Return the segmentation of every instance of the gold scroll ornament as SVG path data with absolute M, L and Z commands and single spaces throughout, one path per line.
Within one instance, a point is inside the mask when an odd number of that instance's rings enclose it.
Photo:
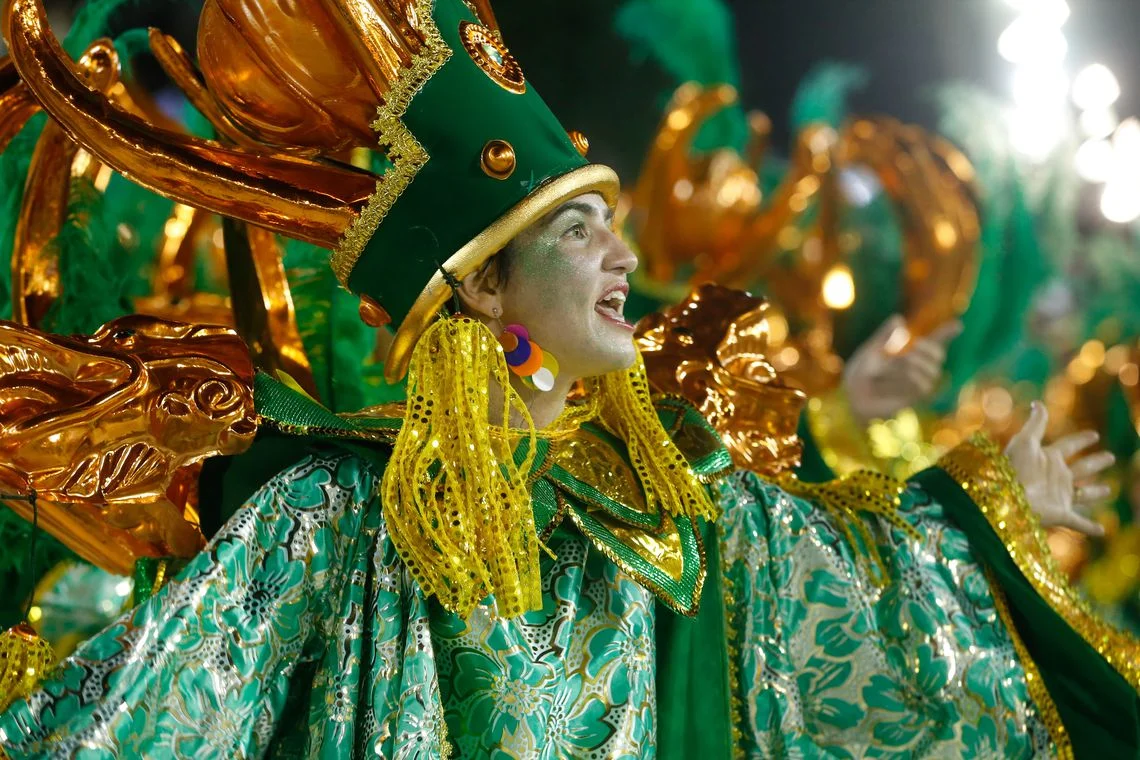
M 269 371 L 283 370 L 313 396 L 317 392 L 295 321 L 292 301 L 276 238 L 264 229 L 235 223 L 235 235 L 225 256 L 230 268 L 239 271 L 234 286 L 242 289 L 237 300 L 193 289 L 194 257 L 203 237 L 221 235 L 219 218 L 193 206 L 177 203 L 157 247 L 153 294 L 135 300 L 138 312 L 189 323 L 235 325 L 254 351 L 255 363 Z M 49 119 L 36 144 L 27 177 L 14 243 L 12 269 L 14 321 L 36 327 L 59 296 L 58 252 L 53 244 L 67 217 L 69 193 L 76 177 L 86 177 L 100 193 L 106 188 L 113 170 L 77 144 L 58 121 Z M 120 60 L 111 42 L 102 40 L 93 43 L 73 67 L 90 85 L 125 112 L 169 131 L 182 131 L 166 121 L 140 86 L 120 80 Z M 0 98 L 12 102 L 13 114 L 0 128 L 4 135 L 19 128 L 39 107 L 9 61 L 0 70 L 11 74 L 8 89 Z M 165 63 L 174 42 L 155 30 L 151 33 L 152 49 Z
M 770 331 L 764 302 L 743 292 L 709 284 L 694 289 L 681 303 L 643 319 L 637 327 L 637 342 L 643 354 L 651 386 L 658 393 L 679 394 L 695 405 L 713 426 L 732 455 L 734 465 L 777 482 L 790 494 L 814 500 L 837 518 L 836 524 L 876 582 L 885 582 L 888 573 L 861 513 L 876 513 L 902 531 L 918 537 L 914 529 L 899 512 L 902 483 L 880 473 L 863 470 L 826 483 L 801 482 L 793 471 L 800 461 L 802 446 L 796 430 L 806 397 L 802 391 L 784 385 L 766 358 Z
M 256 427 L 252 389 L 253 369 L 246 346 L 229 328 L 177 324 L 139 315 L 113 320 L 91 336 L 63 337 L 0 321 L 0 483 L 6 492 L 36 493 L 39 523 L 83 558 L 111 572 L 129 576 L 136 558 L 150 556 L 193 556 L 204 544 L 185 496 L 167 497 L 182 491 L 178 473 L 210 456 L 240 453 L 252 442 Z M 30 520 L 31 505 L 12 500 L 8 505 Z

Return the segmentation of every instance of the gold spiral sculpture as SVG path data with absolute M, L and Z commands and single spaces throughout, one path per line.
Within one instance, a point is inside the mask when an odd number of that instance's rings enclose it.
M 855 118 L 836 131 L 824 125 L 810 125 L 796 136 L 785 177 L 768 198 L 761 194 L 758 169 L 769 145 L 770 122 L 762 113 L 749 114 L 750 141 L 743 154 L 727 148 L 697 155 L 691 143 L 707 119 L 736 100 L 735 90 L 728 86 L 704 87 L 689 83 L 676 90 L 645 159 L 639 180 L 628 200 L 627 225 L 640 250 L 649 288 L 681 283 L 668 294 L 679 299 L 684 287 L 710 281 L 729 287 L 746 288 L 763 282 L 770 297 L 769 320 L 790 327 L 770 343 L 777 369 L 814 394 L 828 389 L 837 381 L 842 364 L 832 350 L 834 312 L 822 298 L 824 279 L 838 267 L 854 243 L 842 226 L 842 199 L 837 183 L 839 170 L 859 165 L 873 172 L 896 210 L 903 232 L 905 262 L 901 285 L 910 335 L 919 337 L 966 310 L 976 280 L 979 227 L 973 169 L 963 154 L 943 139 L 888 117 Z

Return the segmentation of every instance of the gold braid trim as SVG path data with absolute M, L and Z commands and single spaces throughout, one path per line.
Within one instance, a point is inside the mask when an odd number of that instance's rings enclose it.
M 744 708 L 740 697 L 739 664 L 740 650 L 738 637 L 739 633 L 736 592 L 730 573 L 730 568 L 723 548 L 725 544 L 725 531 L 722 522 L 716 526 L 718 540 L 720 544 L 720 567 L 714 569 L 721 573 L 723 592 L 725 631 L 727 645 L 729 686 L 730 690 L 730 717 L 734 760 L 742 760 L 745 756 L 743 745 Z
M 424 45 L 405 72 L 392 83 L 383 103 L 377 108 L 377 119 L 370 125 L 378 136 L 378 145 L 393 164 L 378 180 L 376 190 L 331 255 L 331 266 L 341 285 L 347 288 L 349 277 L 366 245 L 394 204 L 429 159 L 427 151 L 406 126 L 400 121 L 411 101 L 433 75 L 445 64 L 452 54 L 439 32 L 432 18 L 433 0 L 416 0 L 416 17 L 421 21 Z
M 1096 651 L 1136 689 L 1140 691 L 1140 641 L 1099 617 L 1068 583 L 1049 550 L 1045 533 L 1026 499 L 1023 488 L 1009 462 L 995 443 L 982 434 L 976 434 L 943 457 L 937 465 L 950 475 L 976 504 L 1005 547 L 1011 559 L 1041 597 Z
M 1024 644 L 1013 622 L 1007 599 L 992 571 L 987 566 L 984 570 L 987 578 L 998 614 L 1009 633 L 1016 652 L 1025 672 L 1027 689 L 1040 714 L 1054 744 L 1057 756 L 1061 760 L 1072 760 L 1074 756 L 1071 743 L 1056 706 L 1047 689 L 1036 664 Z
M 810 500 L 835 516 L 837 525 L 857 556 L 863 551 L 859 561 L 867 560 L 870 564 L 863 564 L 870 577 L 877 585 L 883 586 L 889 578 L 876 541 L 860 513 L 871 513 L 877 515 L 916 541 L 921 541 L 923 536 L 900 514 L 901 496 L 906 486 L 901 482 L 881 473 L 868 470 L 859 470 L 836 480 L 820 483 L 805 483 L 791 473 L 783 473 L 775 481 L 783 490 L 793 496 Z

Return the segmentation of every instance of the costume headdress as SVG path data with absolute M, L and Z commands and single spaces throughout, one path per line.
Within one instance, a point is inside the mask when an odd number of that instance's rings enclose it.
M 466 613 L 485 593 L 495 593 L 502 614 L 515 614 L 538 604 L 537 549 L 526 479 L 530 448 L 506 431 L 509 405 L 522 406 L 510 389 L 501 348 L 482 324 L 469 319 L 435 320 L 457 281 L 478 268 L 524 229 L 569 198 L 591 191 L 616 204 L 619 182 L 611 169 L 585 162 L 586 139 L 563 129 L 528 82 L 502 40 L 487 2 L 435 0 L 206 0 L 200 21 L 196 64 L 171 38 L 153 29 L 148 42 L 161 66 L 219 135 L 211 141 L 161 128 L 115 81 L 114 47 L 95 42 L 80 62 L 69 60 L 48 28 L 41 0 L 9 0 L 3 20 L 17 82 L 0 96 L 43 108 L 67 137 L 101 163 L 151 190 L 185 204 L 327 248 L 340 283 L 361 297 L 373 321 L 390 321 L 396 329 L 384 366 L 391 381 L 409 371 L 409 409 L 384 475 L 384 500 L 394 541 L 420 585 L 450 608 Z M 600 421 L 626 441 L 650 503 L 674 515 L 711 516 L 711 503 L 653 414 L 641 364 L 636 369 L 597 382 Z M 499 426 L 489 410 L 488 384 L 493 379 L 509 390 Z M 15 133 L 0 119 L 0 138 Z M 257 411 L 272 417 L 263 397 Z
M 310 0 L 299 2 L 206 0 L 198 34 L 198 70 L 172 39 L 152 31 L 152 47 L 165 68 L 222 135 L 222 143 L 161 131 L 142 122 L 125 107 L 93 90 L 49 33 L 40 0 L 16 0 L 9 5 L 5 27 L 20 80 L 67 133 L 116 171 L 166 196 L 330 248 L 332 265 L 343 286 L 373 299 L 385 310 L 398 330 L 386 363 L 389 380 L 403 376 L 413 344 L 451 294 L 439 266 L 460 280 L 537 219 L 570 197 L 593 190 L 615 203 L 619 183 L 612 169 L 585 162 L 581 135 L 569 136 L 526 80 L 519 65 L 504 45 L 486 2 L 469 6 L 458 0 Z M 374 173 L 354 167 L 348 160 L 354 149 L 373 152 L 384 170 Z

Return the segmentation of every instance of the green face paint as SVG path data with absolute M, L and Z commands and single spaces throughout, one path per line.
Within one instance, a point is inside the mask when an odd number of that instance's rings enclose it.
M 503 291 L 503 324 L 518 323 L 527 328 L 533 340 L 556 357 L 563 372 L 581 378 L 626 368 L 635 359 L 631 328 L 620 316 L 627 288 L 626 275 L 636 267 L 636 258 L 611 229 L 612 214 L 600 195 L 589 194 L 570 200 L 515 239 L 510 248 L 510 277 Z

